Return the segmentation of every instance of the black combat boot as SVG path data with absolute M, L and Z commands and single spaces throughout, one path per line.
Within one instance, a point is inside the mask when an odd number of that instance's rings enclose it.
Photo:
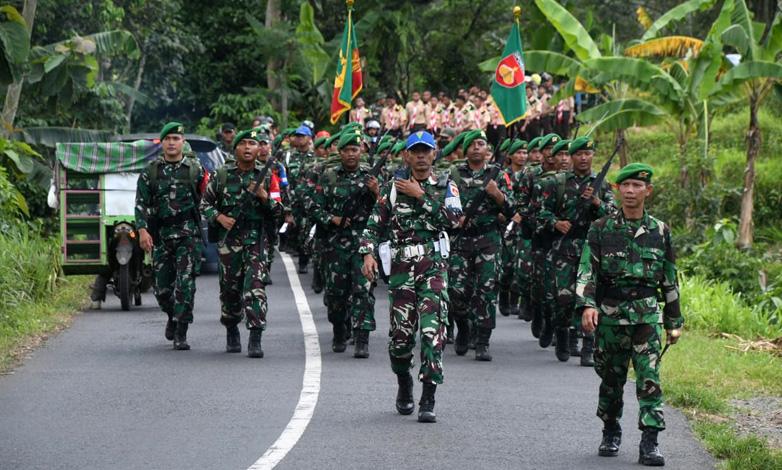
M 570 359 L 570 354 L 568 350 L 568 328 L 556 328 L 556 341 L 555 354 L 558 360 L 562 362 L 566 362 Z
M 509 305 L 510 309 L 509 314 L 512 316 L 518 316 L 520 313 L 520 306 L 519 301 L 520 297 L 519 297 L 518 293 L 511 291 L 509 295 Z
M 477 334 L 477 327 L 473 324 L 471 322 L 470 327 L 470 332 L 468 344 L 468 349 L 472 350 L 476 350 Z
M 369 356 L 368 343 L 370 331 L 366 330 L 355 330 L 355 336 L 356 338 L 354 352 L 354 358 L 368 358 Z
M 169 314 L 165 329 L 164 337 L 169 341 L 174 340 L 176 327 L 177 323 L 173 320 L 173 316 Z
M 187 332 L 189 324 L 185 322 L 177 322 L 173 341 L 173 348 L 176 350 L 188 350 L 191 348 L 187 342 Z
M 645 466 L 664 466 L 665 462 L 664 458 L 658 448 L 657 435 L 658 437 L 658 430 L 648 428 L 643 430 L 641 440 L 639 446 L 639 463 Z
M 542 313 L 538 307 L 532 312 L 531 329 L 531 333 L 534 338 L 540 338 L 543 327 L 544 321 Z
M 594 350 L 594 337 L 593 333 L 588 335 L 584 335 L 583 340 L 583 344 L 581 352 L 581 358 L 580 360 L 581 366 L 588 367 L 594 367 L 594 360 L 593 356 Z
M 446 328 L 446 344 L 454 344 L 454 328 L 453 324 L 449 324 Z
M 333 337 L 332 348 L 333 352 L 337 353 L 341 353 L 345 351 L 347 346 L 345 337 L 346 331 L 345 324 L 340 322 L 335 323 L 337 324 L 333 324 Z
M 622 432 L 620 424 L 616 421 L 609 421 L 605 423 L 603 431 L 603 437 L 599 448 L 598 455 L 605 457 L 614 457 L 618 455 L 619 449 L 621 442 Z
M 458 329 L 455 341 L 455 351 L 457 355 L 462 356 L 466 354 L 469 348 L 470 329 L 469 322 L 465 317 L 460 319 L 456 319 L 457 327 Z
M 399 386 L 395 406 L 399 414 L 405 415 L 409 415 L 413 413 L 415 405 L 414 406 L 413 389 L 413 379 L 410 373 L 403 374 L 397 374 L 398 386 Z
M 309 256 L 302 254 L 304 253 L 299 253 L 298 267 L 298 271 L 296 271 L 300 274 L 307 274 L 308 272 L 308 268 Z
M 492 331 L 491 329 L 483 328 L 477 328 L 477 336 L 476 345 L 475 360 L 487 362 L 492 361 L 492 357 L 489 351 L 489 341 Z
M 552 342 L 554 334 L 554 330 L 553 320 L 550 318 L 543 318 L 543 326 L 539 338 L 539 343 L 540 347 L 545 348 L 549 347 Z M 565 345 L 567 345 L 567 341 L 565 341 Z
M 577 330 L 573 328 L 569 330 L 569 351 L 570 355 L 574 357 L 581 356 L 581 352 L 578 347 L 578 334 Z
M 311 285 L 312 290 L 317 294 L 321 293 L 323 290 L 323 281 L 320 269 L 314 269 L 312 282 Z
M 436 384 L 424 383 L 421 398 L 419 402 L 419 406 L 418 421 L 425 423 L 432 423 L 436 422 L 436 416 L 434 412 L 435 400 Z
M 510 296 L 509 292 L 503 289 L 499 291 L 498 301 L 499 311 L 502 316 L 510 316 Z
M 350 346 L 355 344 L 355 337 L 352 333 L 352 323 L 350 319 L 348 318 L 345 323 L 345 337 L 347 341 L 349 341 Z
M 226 337 L 226 353 L 240 353 L 242 349 L 241 344 L 239 327 L 236 325 L 232 326 L 227 326 L 226 329 L 227 332 Z
M 262 334 L 262 330 L 258 329 L 250 330 L 248 346 L 248 357 L 255 358 L 264 358 L 264 352 L 261 345 Z

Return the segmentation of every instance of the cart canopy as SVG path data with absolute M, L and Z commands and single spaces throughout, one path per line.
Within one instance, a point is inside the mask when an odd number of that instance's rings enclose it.
M 140 140 L 133 142 L 85 143 L 56 143 L 56 157 L 62 166 L 69 170 L 81 173 L 96 174 L 138 172 L 145 168 L 149 163 L 156 158 L 161 149 L 161 144 L 146 140 Z

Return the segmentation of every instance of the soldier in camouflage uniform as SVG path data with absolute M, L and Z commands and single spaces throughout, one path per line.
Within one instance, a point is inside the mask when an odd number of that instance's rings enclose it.
M 289 186 L 285 166 L 277 160 L 272 167 L 269 189 L 270 197 L 283 205 L 283 216 L 271 218 L 264 221 L 264 232 L 266 236 L 264 255 L 263 284 L 272 286 L 273 282 L 270 273 L 272 264 L 275 257 L 275 246 L 280 238 L 277 228 L 285 218 L 290 220 L 291 215 L 290 208 L 290 196 L 288 190 Z M 263 166 L 271 155 L 270 136 L 265 127 L 254 128 L 258 142 L 257 159 Z
M 641 163 L 633 163 L 622 168 L 616 179 L 621 197 L 621 210 L 598 220 L 590 227 L 580 261 L 578 272 L 576 307 L 582 312 L 582 327 L 587 334 L 596 330 L 595 370 L 601 378 L 597 414 L 604 423 L 603 437 L 599 450 L 600 456 L 613 456 L 618 453 L 621 437 L 620 419 L 622 415 L 624 387 L 630 361 L 635 372 L 636 390 L 640 408 L 638 423 L 643 435 L 639 447 L 639 463 L 652 466 L 664 466 L 664 459 L 657 446 L 657 435 L 665 426 L 663 415 L 663 398 L 659 377 L 662 330 L 666 330 L 667 343 L 672 344 L 678 340 L 684 320 L 681 315 L 674 253 L 669 226 L 645 212 L 644 201 L 652 193 L 653 168 Z M 660 298 L 666 304 L 661 312 L 658 302 Z
M 503 243 L 501 261 L 501 269 L 499 277 L 499 309 L 501 314 L 506 316 L 519 314 L 519 290 L 514 284 L 515 266 L 521 239 L 521 231 L 520 227 L 521 217 L 517 211 L 510 220 L 503 220 L 504 216 L 499 217 L 502 222 Z M 513 200 L 517 200 L 523 170 L 527 159 L 526 142 L 518 139 L 505 139 L 508 144 L 505 150 L 508 155 L 509 166 L 505 169 L 505 173 L 511 182 Z
M 195 258 L 200 252 L 195 247 L 201 243 L 200 218 L 198 208 L 201 193 L 208 178 L 197 159 L 183 157 L 184 126 L 176 121 L 165 125 L 160 134 L 163 156 L 152 162 L 140 175 L 138 179 L 135 206 L 135 220 L 139 233 L 141 248 L 148 252 L 152 251 L 155 275 L 154 290 L 158 303 L 168 317 L 165 332 L 166 339 L 173 340 L 174 350 L 190 350 L 186 336 L 189 324 L 193 322 L 193 301 L 196 287 L 194 274 Z
M 575 323 L 575 299 L 576 273 L 587 232 L 592 221 L 616 211 L 614 199 L 609 183 L 605 182 L 595 192 L 591 185 L 597 176 L 592 172 L 592 159 L 594 155 L 594 142 L 588 137 L 581 137 L 570 143 L 567 152 L 573 159 L 573 170 L 557 174 L 555 181 L 544 194 L 538 219 L 545 232 L 549 232 L 554 239 L 551 250 L 549 253 L 554 283 L 554 314 L 553 323 L 556 333 L 556 356 L 561 361 L 567 361 L 571 354 L 567 347 L 575 338 L 576 328 L 581 322 Z M 585 335 L 583 342 L 584 348 L 580 353 L 582 366 L 592 366 L 593 335 Z
M 326 274 L 324 302 L 328 311 L 328 318 L 333 326 L 333 336 L 332 348 L 334 352 L 344 352 L 346 348 L 346 319 L 352 319 L 352 327 L 356 336 L 354 358 L 369 358 L 368 341 L 370 332 L 375 330 L 373 283 L 365 278 L 361 272 L 363 261 L 358 252 L 359 237 L 365 228 L 371 209 L 380 194 L 377 179 L 370 176 L 367 168 L 360 165 L 361 133 L 343 132 L 338 144 L 342 164 L 326 171 L 315 191 L 312 215 L 320 225 L 327 228 L 327 238 L 323 246 L 322 260 Z M 346 201 L 355 200 L 353 213 L 345 214 Z
M 292 195 L 292 213 L 294 225 L 288 228 L 287 239 L 288 247 L 295 248 L 298 253 L 298 273 L 303 274 L 308 273 L 308 265 L 311 252 L 306 245 L 305 241 L 310 227 L 308 215 L 304 209 L 304 198 L 298 191 L 300 185 L 305 183 L 306 166 L 313 160 L 314 156 L 311 150 L 311 142 L 312 132 L 308 126 L 301 125 L 291 134 L 291 141 L 293 150 L 286 163 L 288 179 L 291 187 Z
M 486 191 L 487 196 L 479 205 L 470 221 L 461 220 L 459 232 L 454 242 L 454 251 L 450 261 L 449 277 L 451 281 L 449 288 L 450 306 L 458 327 L 455 348 L 458 355 L 465 355 L 468 349 L 471 328 L 475 330 L 476 361 L 492 361 L 489 351 L 489 340 L 496 323 L 497 295 L 497 277 L 502 240 L 498 222 L 498 215 L 503 214 L 508 218 L 513 216 L 510 181 L 501 171 L 495 180 L 487 181 L 490 166 L 485 159 L 488 152 L 486 136 L 482 131 L 472 131 L 464 137 L 462 147 L 468 161 L 453 168 L 451 172 L 451 178 L 457 186 L 462 206 L 468 208 L 481 192 Z
M 263 167 L 256 160 L 259 149 L 259 136 L 257 130 L 246 130 L 238 133 L 234 141 L 235 164 L 221 167 L 209 183 L 201 203 L 201 208 L 209 223 L 219 225 L 219 242 L 218 246 L 221 299 L 221 322 L 226 328 L 226 351 L 230 353 L 242 352 L 238 325 L 244 317 L 249 332 L 248 356 L 260 358 L 264 356 L 261 344 L 262 331 L 266 328 L 267 300 L 263 278 L 266 263 L 267 235 L 264 231 L 264 224 L 282 215 L 283 205 L 270 196 L 268 190 L 271 176 L 269 172 L 259 188 L 253 187 Z
M 409 372 L 413 365 L 413 352 L 419 328 L 421 339 L 421 364 L 417 378 L 424 384 L 417 419 L 422 422 L 436 422 L 434 411 L 436 385 L 443 383 L 442 353 L 444 346 L 448 304 L 446 253 L 442 250 L 440 240 L 444 232 L 457 226 L 462 211 L 457 189 L 446 173 L 437 178 L 432 170 L 435 144 L 434 139 L 428 132 L 420 131 L 409 136 L 406 143 L 407 159 L 410 169 L 409 178 L 399 177 L 385 187 L 380 201 L 376 204 L 362 237 L 359 251 L 364 257 L 363 272 L 368 279 L 374 279 L 379 268 L 373 254 L 378 243 L 390 233 L 392 253 L 390 264 L 389 301 L 391 306 L 389 354 L 392 370 L 397 376 L 399 386 L 396 401 L 396 410 L 405 416 L 414 412 L 413 391 L 413 379 Z

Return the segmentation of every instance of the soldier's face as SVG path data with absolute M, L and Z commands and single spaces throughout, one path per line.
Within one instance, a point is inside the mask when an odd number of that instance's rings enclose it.
M 231 129 L 227 130 L 223 130 L 222 132 L 222 136 L 224 143 L 228 144 L 232 143 L 233 140 L 235 136 L 235 130 Z
M 299 150 L 305 150 L 309 145 L 309 137 L 305 135 L 292 135 L 292 143 L 295 148 Z
M 520 149 L 512 154 L 511 157 L 512 162 L 517 166 L 523 166 L 527 159 L 527 154 L 526 150 L 522 149 Z
M 570 155 L 567 151 L 561 151 L 556 154 L 556 159 L 557 165 L 559 170 L 569 170 L 572 165 L 572 161 Z
M 573 166 L 575 171 L 579 173 L 586 173 L 591 171 L 592 164 L 594 152 L 587 150 L 578 150 L 573 156 Z
M 358 167 L 361 148 L 357 145 L 348 145 L 339 150 L 339 152 L 343 167 L 348 170 L 351 171 Z
M 622 206 L 630 209 L 643 208 L 645 199 L 651 195 L 652 193 L 653 186 L 641 180 L 631 179 L 625 179 L 619 186 L 619 190 L 622 201 Z
M 177 157 L 182 154 L 183 148 L 185 141 L 184 136 L 180 134 L 169 134 L 162 140 L 162 145 L 165 155 L 171 157 Z
M 257 155 L 259 160 L 265 161 L 268 156 L 270 152 L 270 146 L 269 142 L 265 141 L 260 141 L 258 144 L 258 150 Z
M 488 152 L 487 142 L 482 139 L 477 139 L 471 143 L 467 150 L 467 155 L 466 157 L 470 162 L 475 163 L 481 162 L 485 160 Z
M 431 167 L 434 159 L 435 153 L 433 149 L 425 145 L 419 145 L 414 146 L 407 151 L 407 156 L 405 157 L 405 161 L 410 168 L 418 172 L 423 172 L 428 171 Z
M 547 147 L 542 150 L 543 160 L 547 165 L 556 165 L 556 159 L 554 155 L 552 155 L 552 149 L 551 147 Z
M 259 148 L 259 145 L 257 141 L 253 139 L 242 139 L 237 145 L 235 151 L 235 155 L 238 161 L 245 163 L 251 162 L 255 160 L 257 156 Z
M 539 149 L 535 149 L 529 153 L 529 160 L 533 162 L 537 162 L 538 163 L 542 161 L 543 156 Z

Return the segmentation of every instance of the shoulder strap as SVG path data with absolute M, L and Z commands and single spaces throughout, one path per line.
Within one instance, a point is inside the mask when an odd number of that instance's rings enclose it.
M 450 178 L 449 172 L 442 172 L 439 176 L 437 180 L 437 187 L 441 189 L 446 188 L 448 184 L 448 182 Z
M 150 190 L 154 196 L 157 192 L 157 188 L 159 176 L 159 168 L 161 163 L 160 160 L 155 160 L 150 163 L 148 168 L 149 172 Z

